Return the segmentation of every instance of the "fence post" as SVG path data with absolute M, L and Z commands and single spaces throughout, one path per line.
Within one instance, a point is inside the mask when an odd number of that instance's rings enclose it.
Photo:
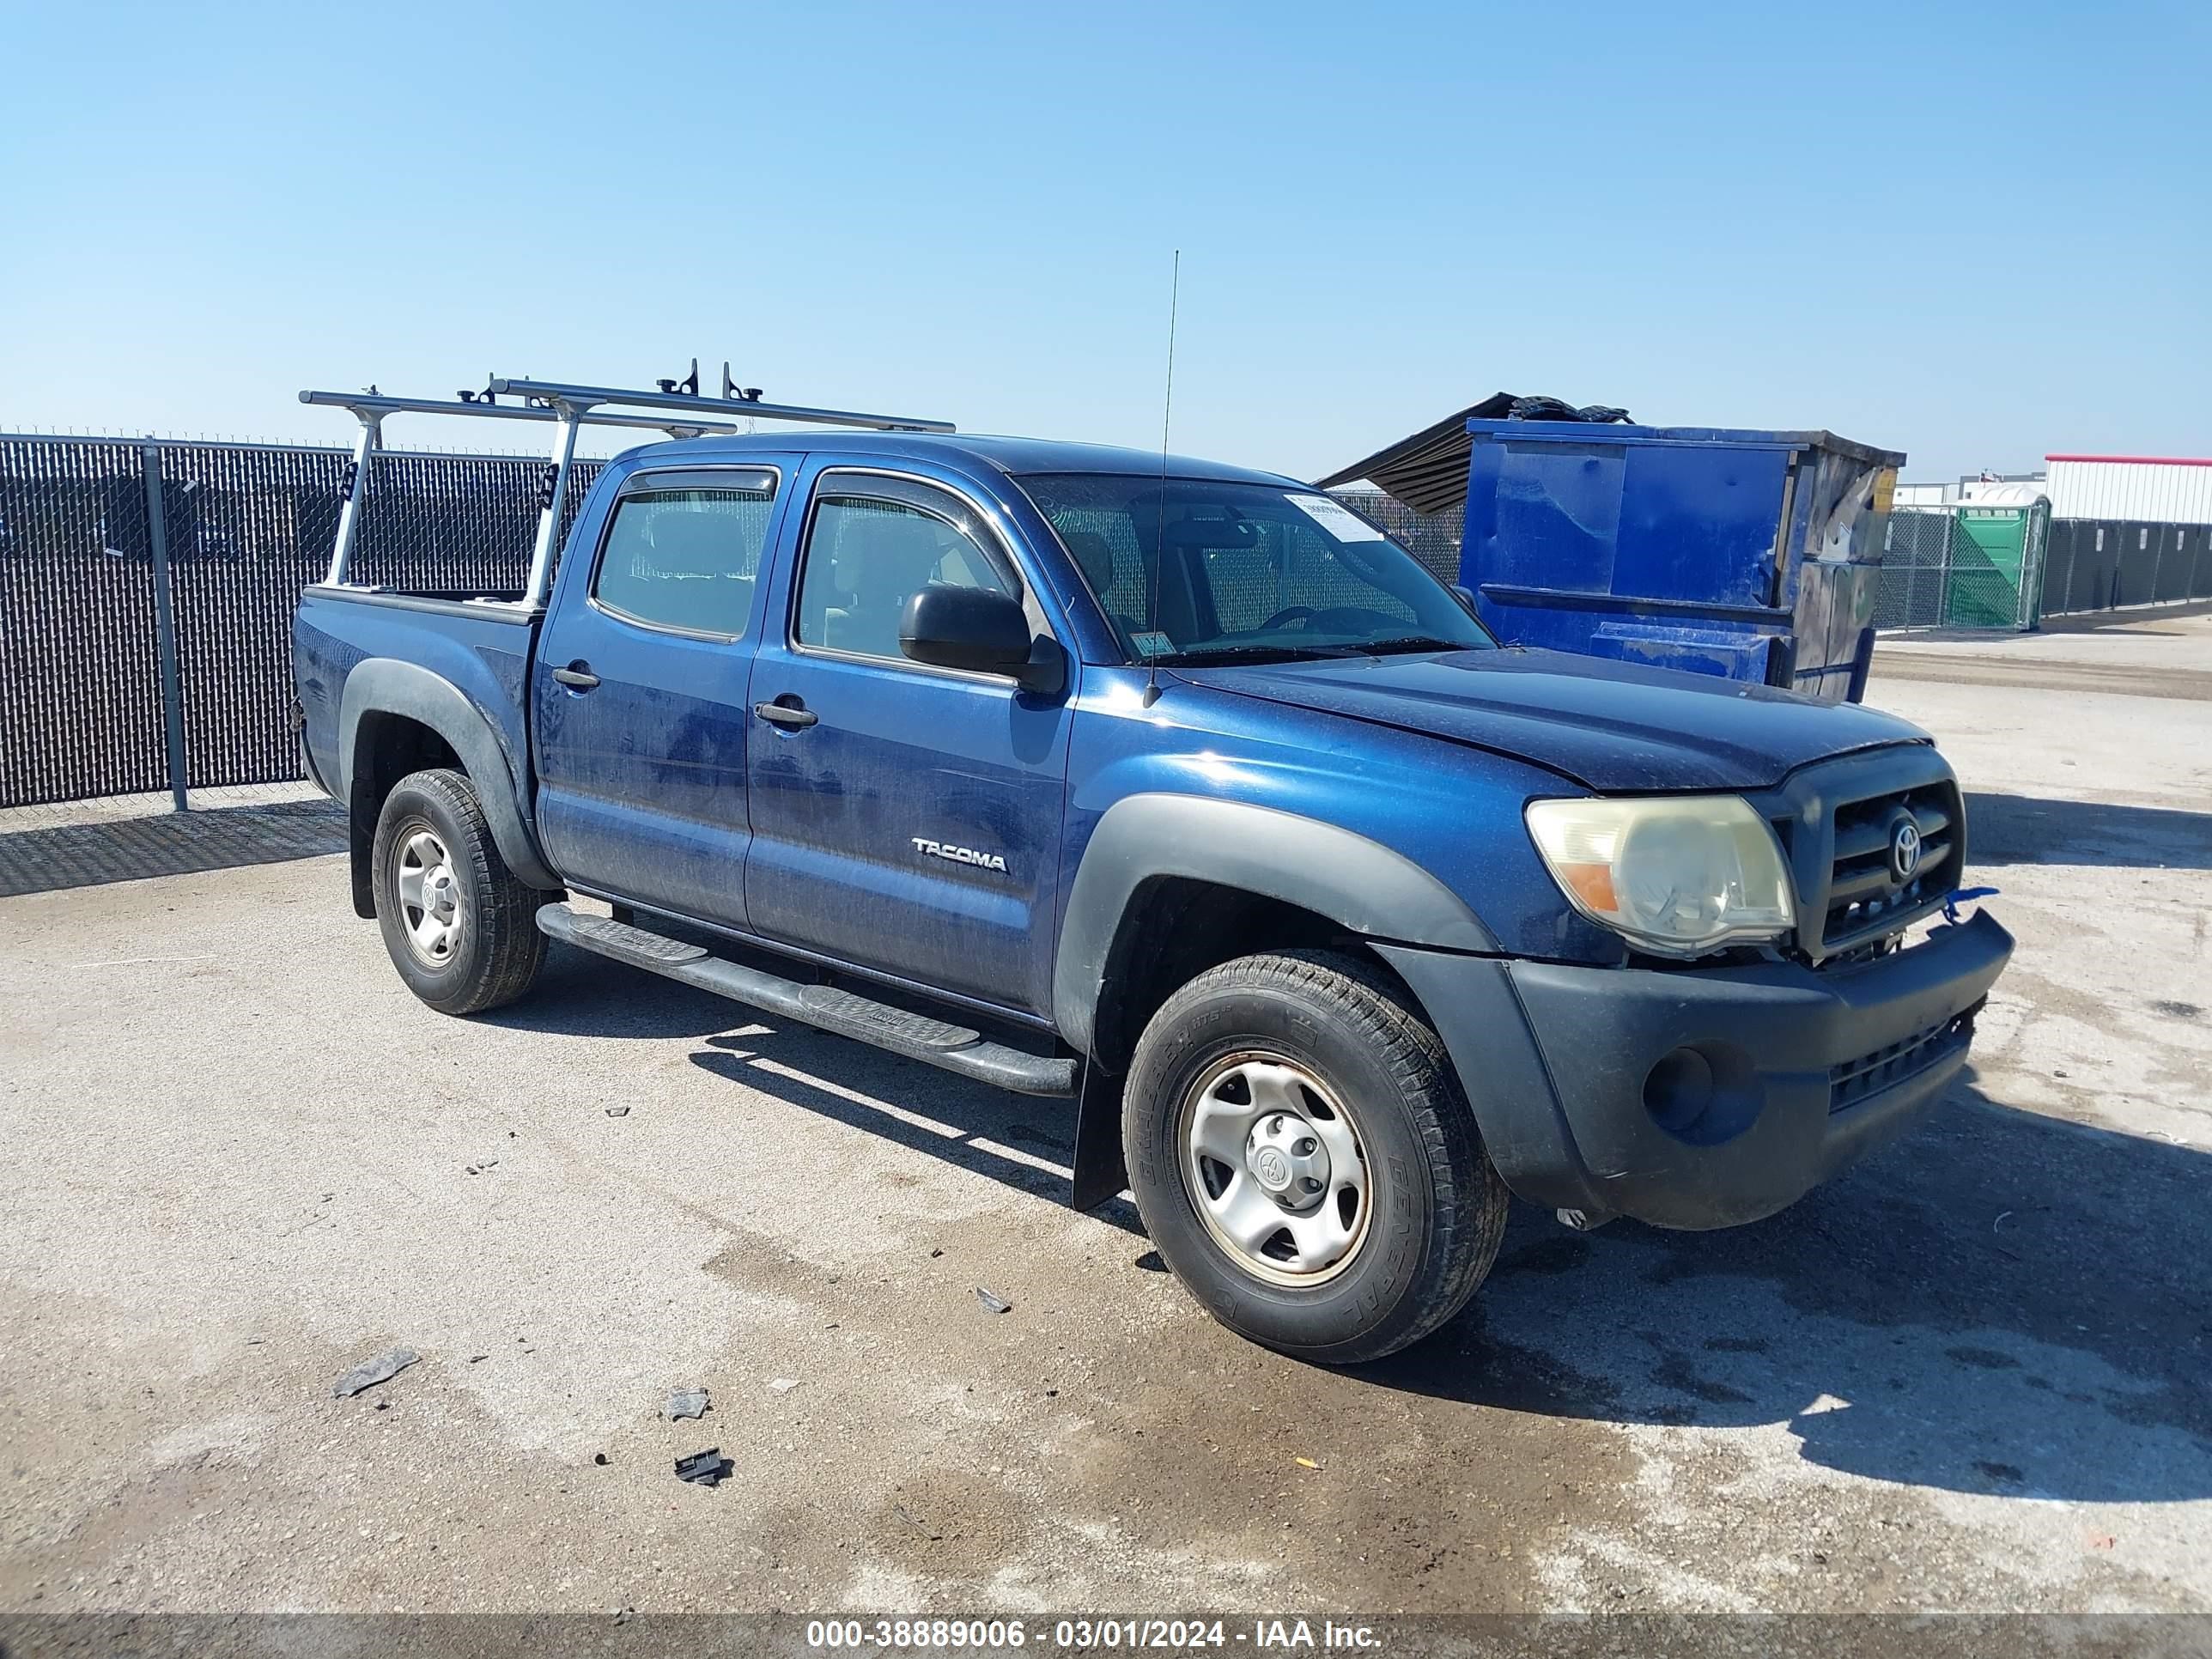
M 188 810 L 184 721 L 159 446 L 149 435 L 142 451 L 152 567 L 155 623 L 168 772 L 174 810 L 181 813 Z

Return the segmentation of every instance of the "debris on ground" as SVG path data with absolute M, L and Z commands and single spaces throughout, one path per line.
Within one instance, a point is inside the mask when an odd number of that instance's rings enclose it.
M 333 1386 L 334 1395 L 343 1398 L 351 1397 L 369 1388 L 387 1381 L 407 1367 L 417 1363 L 420 1356 L 410 1348 L 394 1348 L 381 1357 L 363 1362 L 345 1372 Z
M 672 1392 L 663 1411 L 664 1418 L 671 1421 L 684 1418 L 697 1419 L 702 1417 L 710 1406 L 708 1389 L 702 1388 Z
M 733 1471 L 733 1462 L 721 1455 L 718 1448 L 710 1448 L 703 1451 L 675 1461 L 674 1468 L 678 1479 L 688 1483 L 713 1486 Z
M 605 1467 L 608 1465 L 609 1460 L 606 1453 L 601 1452 L 594 1455 L 593 1461 L 594 1465 L 599 1467 Z
M 627 1115 L 630 1109 L 629 1106 L 611 1106 L 605 1109 L 605 1115 L 611 1118 L 618 1118 Z
M 797 1379 L 785 1378 L 779 1378 L 772 1381 L 769 1385 L 772 1390 L 780 1394 L 787 1394 L 799 1385 Z
M 1012 1304 L 985 1287 L 977 1285 L 975 1293 L 981 1305 L 988 1314 L 1001 1315 L 1011 1312 Z
M 1304 1456 L 1296 1456 L 1293 1461 L 1297 1466 L 1309 1470 L 1318 1470 L 1321 1466 L 1315 1460 Z
M 893 1510 L 898 1517 L 924 1534 L 930 1541 L 939 1541 L 944 1535 L 940 1531 L 932 1529 L 927 1523 L 920 1519 L 904 1504 L 894 1502 Z

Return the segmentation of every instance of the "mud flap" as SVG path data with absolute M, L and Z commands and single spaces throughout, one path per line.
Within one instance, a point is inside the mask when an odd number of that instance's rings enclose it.
M 1085 1061 L 1079 1098 L 1073 1169 L 1073 1204 L 1079 1211 L 1091 1211 L 1117 1196 L 1129 1185 L 1122 1152 L 1121 1127 L 1124 1077 L 1108 1074 L 1096 1060 Z

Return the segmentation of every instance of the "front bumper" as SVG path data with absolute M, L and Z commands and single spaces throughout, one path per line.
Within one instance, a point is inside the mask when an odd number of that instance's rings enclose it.
M 1455 956 L 1393 945 L 1382 949 L 1427 1009 L 1449 1049 L 1493 1160 L 1516 1194 L 1544 1206 L 1691 1230 L 1735 1225 L 1771 1214 L 1914 1121 L 1964 1066 L 1974 1015 L 2011 954 L 2013 939 L 1995 919 L 1982 912 L 1963 925 L 1940 927 L 1923 943 L 1860 966 L 1818 972 L 1791 963 L 1686 970 L 1613 969 Z M 1694 1111 L 1699 1087 L 1711 1104 Z

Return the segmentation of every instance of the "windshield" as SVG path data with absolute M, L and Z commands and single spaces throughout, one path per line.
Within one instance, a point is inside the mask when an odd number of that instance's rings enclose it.
M 1169 665 L 1491 647 L 1495 643 L 1450 588 L 1398 544 L 1325 495 L 1266 484 L 1122 475 L 1034 475 L 1020 480 L 1082 570 L 1130 658 Z

